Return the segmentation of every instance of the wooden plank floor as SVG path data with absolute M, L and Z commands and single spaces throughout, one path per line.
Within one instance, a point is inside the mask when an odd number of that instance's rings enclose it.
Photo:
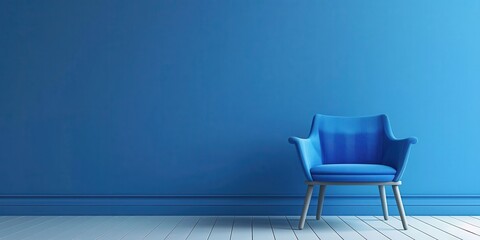
M 388 221 L 383 221 L 383 216 L 325 216 L 318 221 L 309 216 L 303 230 L 297 230 L 299 218 L 288 216 L 0 216 L 0 239 L 10 239 L 21 240 L 30 239 L 34 240 L 59 239 L 106 239 L 110 240 L 161 239 L 186 239 L 191 240 L 224 239 L 237 239 L 284 240 L 297 239 L 301 240 L 336 239 L 380 239 L 456 239 L 480 239 L 480 216 L 408 216 L 410 229 L 404 232 L 400 219 L 392 215 Z

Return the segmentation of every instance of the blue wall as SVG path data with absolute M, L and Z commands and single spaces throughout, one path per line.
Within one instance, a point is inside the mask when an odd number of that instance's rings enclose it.
M 470 211 L 480 212 L 480 142 L 477 138 L 480 134 L 480 1 L 427 0 L 387 1 L 375 0 L 309 1 L 151 1 L 0 1 L 0 175 L 1 213 L 27 213 L 88 212 L 88 200 L 108 206 L 124 201 L 138 207 L 153 200 L 157 213 L 209 213 L 208 207 L 196 212 L 188 208 L 167 208 L 183 201 L 189 206 L 216 199 L 223 202 L 209 202 L 207 206 L 234 206 L 215 209 L 216 213 L 233 213 L 236 205 L 248 205 L 253 213 L 260 213 L 274 202 L 280 206 L 274 211 L 297 212 L 305 190 L 303 174 L 293 146 L 286 143 L 289 136 L 307 136 L 313 114 L 352 115 L 388 114 L 397 137 L 417 136 L 420 142 L 413 147 L 402 190 L 412 212 L 430 214 L 445 213 L 441 206 L 469 206 Z M 331 205 L 340 204 L 333 196 L 361 195 L 366 199 L 377 195 L 377 188 L 340 187 L 328 189 Z M 44 204 L 72 204 L 72 209 L 64 210 L 30 207 Z M 415 208 L 422 204 L 439 208 Z M 451 207 L 452 213 L 466 210 Z M 98 195 L 114 195 L 111 200 Z M 227 195 L 243 196 L 228 200 Z M 328 211 L 336 213 L 333 205 Z

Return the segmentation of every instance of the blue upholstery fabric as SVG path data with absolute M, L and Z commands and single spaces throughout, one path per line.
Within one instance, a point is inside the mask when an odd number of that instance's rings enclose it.
M 310 170 L 311 174 L 314 175 L 324 174 L 325 175 L 336 175 L 334 174 L 343 175 L 395 175 L 396 171 L 394 168 L 385 165 L 375 164 L 323 164 L 314 166 Z
M 301 161 L 306 178 L 310 181 L 352 181 L 356 182 L 369 181 L 400 181 L 407 162 L 410 145 L 417 143 L 417 138 L 396 139 L 392 133 L 388 119 L 386 115 L 381 115 L 366 117 L 342 117 L 328 116 L 317 114 L 314 118 L 309 136 L 305 139 L 294 137 L 289 137 L 289 142 L 296 145 L 298 154 Z
M 387 182 L 392 181 L 395 176 L 396 175 L 312 175 L 312 177 L 314 181 L 328 182 Z
M 360 181 L 369 182 L 388 181 L 392 181 L 397 171 L 391 167 L 385 165 L 375 164 L 322 164 L 314 166 L 310 170 L 311 174 L 314 181 L 318 181 L 339 182 L 343 181 L 348 182 L 356 182 Z

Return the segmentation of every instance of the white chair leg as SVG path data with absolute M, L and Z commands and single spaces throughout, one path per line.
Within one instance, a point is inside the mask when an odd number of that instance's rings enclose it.
M 379 189 L 381 201 L 382 207 L 384 218 L 384 220 L 388 220 L 388 208 L 386 196 L 385 187 L 384 185 L 378 185 Z
M 395 186 L 392 186 L 396 201 L 398 209 L 401 219 L 404 230 L 407 230 L 408 223 L 407 222 L 403 205 L 399 188 L 397 185 L 393 185 Z
M 320 219 L 323 207 L 323 204 L 325 195 L 326 185 L 320 185 L 320 189 L 319 193 L 317 209 L 316 216 L 316 220 L 318 220 Z
M 300 219 L 298 228 L 301 229 L 305 228 L 304 227 L 305 222 L 312 195 L 313 189 L 313 185 L 308 185 L 307 190 L 304 201 L 304 205 Z

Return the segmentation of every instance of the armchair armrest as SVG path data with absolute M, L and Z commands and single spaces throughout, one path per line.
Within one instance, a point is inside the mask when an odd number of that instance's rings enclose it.
M 319 142 L 311 138 L 304 139 L 296 137 L 289 137 L 288 142 L 296 146 L 297 152 L 303 168 L 305 175 L 308 181 L 313 181 L 310 171 L 311 167 L 322 163 Z
M 396 169 L 397 173 L 393 181 L 399 181 L 402 176 L 408 161 L 409 150 L 411 145 L 417 143 L 417 138 L 413 137 L 402 139 L 397 139 L 392 136 L 388 136 L 388 137 L 383 158 L 384 163 Z
M 400 139 L 391 139 L 394 141 L 406 141 L 410 144 L 416 144 L 418 141 L 419 140 L 415 137 L 408 137 L 410 138 Z

